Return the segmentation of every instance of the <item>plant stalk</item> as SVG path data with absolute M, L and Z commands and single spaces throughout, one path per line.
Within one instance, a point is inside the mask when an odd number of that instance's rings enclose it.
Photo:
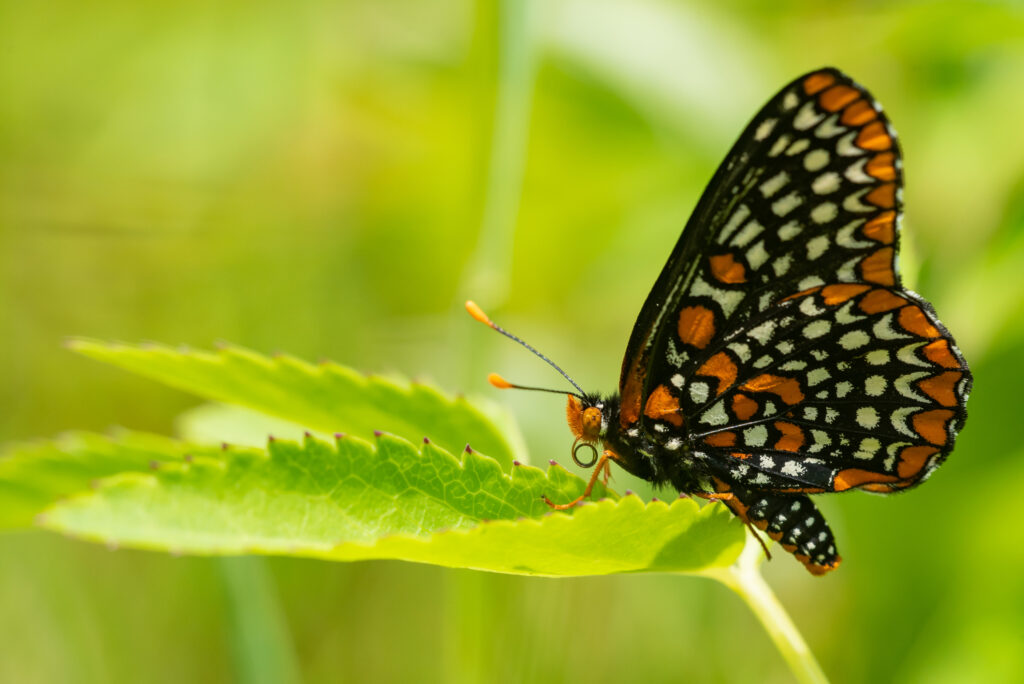
M 749 537 L 740 558 L 732 566 L 705 571 L 702 575 L 715 579 L 731 589 L 745 601 L 762 625 L 798 681 L 810 684 L 827 684 L 828 680 L 803 637 L 782 605 L 760 573 L 759 566 L 762 558 L 760 545 L 752 542 Z

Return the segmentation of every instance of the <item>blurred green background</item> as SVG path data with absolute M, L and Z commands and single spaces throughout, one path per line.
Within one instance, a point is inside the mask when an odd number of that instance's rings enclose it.
M 0 441 L 118 425 L 167 433 L 194 399 L 72 355 L 60 347 L 68 334 L 209 346 L 220 337 L 266 352 L 282 349 L 313 360 L 325 356 L 368 371 L 427 376 L 451 391 L 490 392 L 483 374 L 494 369 L 517 381 L 560 386 L 557 376 L 528 354 L 469 321 L 460 302 L 472 295 L 497 319 L 561 362 L 586 389 L 611 390 L 634 317 L 702 189 L 745 122 L 778 87 L 811 68 L 833 63 L 873 90 L 900 133 L 906 161 L 905 275 L 955 333 L 977 377 L 969 421 L 949 462 L 921 489 L 889 499 L 862 494 L 821 498 L 847 560 L 837 573 L 815 580 L 787 556 L 767 565 L 765 574 L 835 681 L 1020 681 L 1024 673 L 1024 534 L 1015 506 L 1024 490 L 1024 449 L 1018 428 L 1024 365 L 1024 13 L 1019 3 L 803 2 L 628 0 L 258 2 L 3 2 L 0 13 Z M 562 581 L 497 576 L 394 563 L 335 564 L 284 559 L 224 561 L 109 550 L 39 533 L 0 536 L 0 682 L 220 682 L 234 680 L 517 682 L 790 681 L 790 673 L 747 608 L 724 588 L 705 580 L 645 575 Z M 567 458 L 570 440 L 560 399 L 500 394 L 522 423 L 534 462 Z M 245 630 L 271 630 L 273 647 L 253 649 Z M 619 472 L 618 488 L 637 487 Z

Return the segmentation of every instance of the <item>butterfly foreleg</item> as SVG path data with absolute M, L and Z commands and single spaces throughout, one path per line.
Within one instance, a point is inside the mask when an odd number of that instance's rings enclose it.
M 606 449 L 598 460 L 593 470 L 593 472 L 583 493 L 578 497 L 572 501 L 564 504 L 554 504 L 546 495 L 542 495 L 542 498 L 548 506 L 555 510 L 564 510 L 569 509 L 575 506 L 585 499 L 589 498 L 596 483 L 597 479 L 602 476 L 606 484 L 610 473 L 610 461 L 618 458 L 614 452 Z

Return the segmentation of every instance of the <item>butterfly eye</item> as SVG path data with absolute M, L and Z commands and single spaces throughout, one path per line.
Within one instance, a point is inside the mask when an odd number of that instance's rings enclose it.
M 578 440 L 574 443 L 572 450 L 572 459 L 579 467 L 587 469 L 594 466 L 598 459 L 598 452 L 596 447 L 591 443 Z M 592 456 L 590 460 L 585 462 L 580 460 L 578 453 L 582 448 L 587 448 L 591 450 Z
M 599 408 L 593 407 L 589 407 L 583 413 L 583 436 L 587 439 L 596 439 L 600 434 L 602 423 L 602 414 Z

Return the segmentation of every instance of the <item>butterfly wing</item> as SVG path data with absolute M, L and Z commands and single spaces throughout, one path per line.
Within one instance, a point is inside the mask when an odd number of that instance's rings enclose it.
M 665 398 L 680 388 L 665 385 L 667 378 L 687 378 L 713 357 L 707 352 L 731 330 L 790 294 L 828 283 L 869 283 L 899 288 L 895 267 L 901 179 L 899 154 L 894 137 L 878 105 L 866 91 L 836 69 L 822 69 L 795 80 L 773 97 L 748 125 L 709 184 L 642 309 L 627 347 L 620 378 L 621 427 L 646 429 L 673 404 Z M 724 372 L 722 357 L 712 364 Z
M 693 455 L 704 463 L 717 491 L 733 494 L 727 503 L 738 516 L 763 528 L 819 575 L 840 562 L 829 528 L 806 494 L 857 488 L 882 493 L 906 489 L 923 481 L 949 453 L 966 417 L 965 406 L 972 380 L 967 364 L 928 303 L 902 287 L 896 267 L 901 187 L 900 158 L 893 131 L 872 96 L 836 69 L 825 69 L 801 77 L 778 92 L 748 125 L 707 188 L 643 308 L 628 345 L 620 381 L 622 429 L 638 429 L 656 442 L 667 434 L 688 436 Z
M 830 529 L 806 494 L 858 488 L 885 494 L 921 483 L 947 457 L 966 418 L 965 406 L 972 380 L 967 364 L 928 303 L 902 287 L 896 267 L 902 184 L 900 157 L 894 133 L 871 94 L 835 69 L 822 69 L 795 80 L 770 100 L 747 127 L 711 181 L 645 303 L 628 344 L 620 379 L 620 427 L 641 432 L 656 442 L 670 436 L 687 436 L 693 456 L 703 462 L 716 491 L 732 495 L 726 502 L 737 516 L 764 529 L 817 575 L 835 568 L 840 561 Z

